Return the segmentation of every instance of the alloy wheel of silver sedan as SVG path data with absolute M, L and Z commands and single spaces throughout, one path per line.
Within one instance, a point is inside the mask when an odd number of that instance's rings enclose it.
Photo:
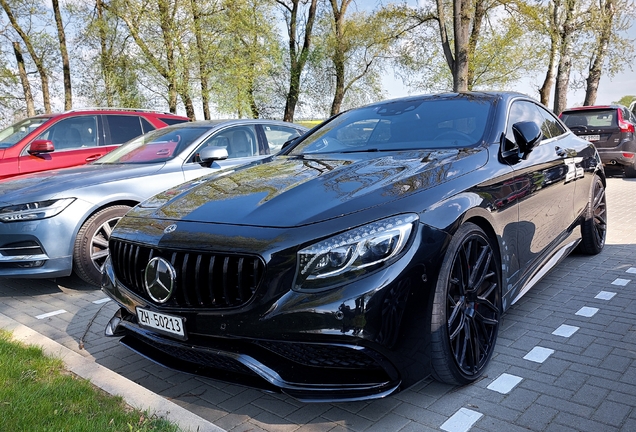
M 100 285 L 102 268 L 109 254 L 108 243 L 112 230 L 121 217 L 131 208 L 122 204 L 102 209 L 91 216 L 84 224 L 78 233 L 75 243 L 73 258 L 74 271 L 80 278 L 89 283 L 95 285 Z

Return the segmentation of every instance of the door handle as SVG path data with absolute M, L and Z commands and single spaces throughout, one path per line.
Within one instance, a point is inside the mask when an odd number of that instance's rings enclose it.
M 95 154 L 97 155 L 92 155 L 86 158 L 85 161 L 87 162 L 91 162 L 100 158 L 104 154 Z

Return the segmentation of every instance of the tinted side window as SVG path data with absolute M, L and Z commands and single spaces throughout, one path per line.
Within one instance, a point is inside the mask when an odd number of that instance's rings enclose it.
M 565 133 L 565 130 L 556 118 L 549 112 L 543 108 L 537 105 L 537 108 L 544 119 L 541 128 L 545 138 L 550 138 L 557 137 Z
M 109 130 L 110 142 L 106 144 L 121 144 L 130 140 L 142 134 L 143 132 L 140 119 L 138 116 L 119 115 L 104 115 L 104 123 Z
M 85 147 L 92 147 L 97 145 L 97 121 L 96 116 L 79 116 L 64 119 L 54 124 L 36 138 L 50 140 L 53 142 L 56 151 L 60 150 L 75 149 Z
M 541 128 L 544 121 L 543 117 L 539 111 L 537 105 L 528 101 L 514 101 L 510 109 L 507 126 L 506 135 L 506 139 L 513 143 L 516 142 L 512 130 L 512 126 L 516 123 L 524 121 L 531 121 Z
M 300 136 L 300 133 L 295 129 L 291 127 L 287 127 L 275 125 L 263 125 L 264 132 L 267 139 L 267 144 L 269 148 L 269 153 L 272 154 L 276 153 L 281 150 L 283 144 L 287 141 L 294 138 Z
M 142 125 L 143 129 L 143 133 L 147 133 L 148 132 L 156 129 L 156 127 L 152 125 L 149 121 L 142 117 L 140 118 Z
M 171 125 L 183 123 L 187 122 L 190 120 L 174 118 L 170 117 L 158 117 L 159 120 L 163 122 L 167 125 Z

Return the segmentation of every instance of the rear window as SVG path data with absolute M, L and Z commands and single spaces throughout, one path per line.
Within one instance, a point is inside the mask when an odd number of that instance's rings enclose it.
M 576 111 L 564 112 L 561 118 L 568 127 L 583 127 L 581 126 L 589 127 L 617 127 L 617 110 L 587 110 L 585 111 Z

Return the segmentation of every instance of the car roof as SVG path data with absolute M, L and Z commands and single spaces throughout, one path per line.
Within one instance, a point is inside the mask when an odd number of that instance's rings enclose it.
M 149 116 L 166 116 L 178 118 L 188 118 L 183 116 L 159 110 L 132 108 L 120 108 L 98 107 L 93 107 L 89 108 L 85 108 L 73 109 L 57 113 L 40 114 L 32 117 L 33 118 L 55 118 L 63 116 L 68 116 L 86 114 L 102 114 L 106 113 L 113 114 L 134 114 L 141 115 L 145 114 Z
M 616 109 L 627 108 L 622 105 L 614 104 L 610 105 L 599 105 L 587 106 L 573 107 L 565 109 L 563 112 L 574 111 L 597 110 L 604 109 Z

